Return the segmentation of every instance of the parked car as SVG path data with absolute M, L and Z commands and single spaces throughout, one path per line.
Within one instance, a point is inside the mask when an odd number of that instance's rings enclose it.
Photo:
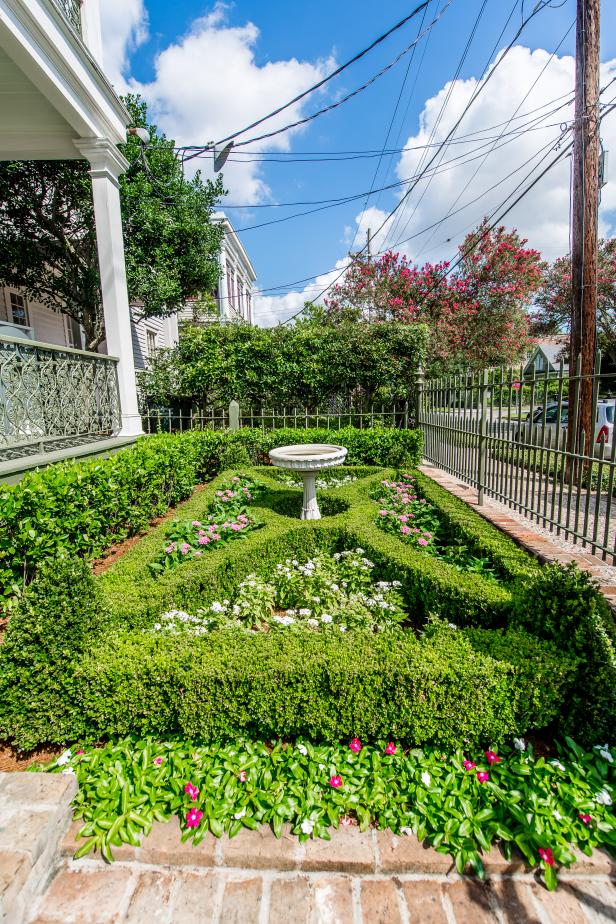
M 558 421 L 559 404 L 555 402 L 548 403 L 545 412 L 545 431 L 542 426 L 544 411 L 543 407 L 536 409 L 531 416 L 529 412 L 525 421 L 515 434 L 516 438 L 529 439 L 533 428 L 537 428 L 539 439 L 543 431 L 546 435 L 545 439 L 547 442 L 547 433 L 552 432 L 551 445 L 554 446 L 556 441 L 556 433 L 558 429 L 566 430 L 568 426 L 569 413 L 568 402 L 564 401 L 561 406 L 560 421 Z M 600 400 L 597 404 L 597 411 L 594 436 L 594 455 L 599 455 L 602 443 L 605 444 L 604 458 L 608 458 L 612 450 L 616 400 Z

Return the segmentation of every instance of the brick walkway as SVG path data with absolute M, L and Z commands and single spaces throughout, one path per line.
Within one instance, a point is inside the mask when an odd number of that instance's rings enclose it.
M 616 921 L 616 864 L 601 852 L 577 865 L 555 893 L 548 893 L 525 869 L 520 859 L 509 863 L 494 849 L 487 859 L 488 884 L 453 874 L 450 858 L 420 845 L 414 837 L 396 837 L 389 832 L 359 832 L 357 828 L 343 828 L 333 833 L 332 841 L 309 841 L 303 846 L 288 832 L 278 841 L 269 829 L 242 832 L 232 840 L 207 837 L 197 849 L 181 843 L 179 825 L 176 820 L 167 825 L 156 825 L 140 849 L 123 847 L 112 867 L 89 857 L 79 861 L 68 859 L 75 848 L 75 824 L 61 845 L 65 858 L 43 899 L 32 909 L 31 924 L 198 924 L 394 924 L 510 924 L 596 924 Z

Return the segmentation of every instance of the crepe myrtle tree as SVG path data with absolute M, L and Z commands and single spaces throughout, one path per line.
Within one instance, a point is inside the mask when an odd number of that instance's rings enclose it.
M 535 335 L 551 335 L 569 331 L 571 316 L 572 297 L 571 274 L 571 261 L 569 256 L 563 256 L 546 266 L 541 287 L 536 296 L 532 327 Z M 597 333 L 598 345 L 609 359 L 612 365 L 616 366 L 616 238 L 600 240 L 598 250 L 597 307 Z
M 185 178 L 174 151 L 174 143 L 148 121 L 146 105 L 138 96 L 129 95 L 123 99 L 134 125 L 146 128 L 151 138 L 145 153 L 138 138 L 131 136 L 120 148 L 131 166 L 120 179 L 121 202 L 128 290 L 131 303 L 140 305 L 140 317 L 167 317 L 182 307 L 186 299 L 215 289 L 219 275 L 218 258 L 223 230 L 211 222 L 212 211 L 224 191 L 220 176 L 217 181 L 203 181 L 198 173 L 190 179 Z M 84 328 L 87 348 L 94 351 L 105 337 L 89 165 L 84 160 L 3 162 L 0 166 L 0 284 L 24 288 L 29 297 L 73 318 Z
M 513 363 L 523 356 L 529 345 L 529 323 L 527 309 L 541 283 L 543 266 L 539 252 L 526 246 L 526 240 L 503 226 L 491 229 L 486 218 L 477 229 L 466 236 L 459 248 L 459 259 L 453 269 L 448 261 L 416 267 L 404 255 L 388 252 L 377 259 L 361 258 L 354 263 L 326 301 L 324 314 L 331 324 L 360 319 L 372 321 L 397 321 L 407 324 L 425 323 L 430 331 L 428 361 L 432 370 L 452 371 L 461 368 L 484 368 L 488 366 Z

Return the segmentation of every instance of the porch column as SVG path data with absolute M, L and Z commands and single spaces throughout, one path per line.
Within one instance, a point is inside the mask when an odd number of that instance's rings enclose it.
M 107 348 L 108 354 L 119 358 L 118 373 L 121 420 L 120 436 L 130 436 L 142 433 L 142 423 L 138 408 L 129 305 L 127 287 L 118 177 L 128 168 L 128 162 L 113 143 L 103 139 L 80 139 L 74 143 L 83 156 L 89 161 L 92 180 L 94 210 Z
M 227 259 L 224 245 L 222 246 L 219 258 L 219 262 L 221 273 L 219 284 L 219 295 L 220 317 L 220 322 L 224 322 L 230 317 L 230 310 L 228 284 L 227 269 Z

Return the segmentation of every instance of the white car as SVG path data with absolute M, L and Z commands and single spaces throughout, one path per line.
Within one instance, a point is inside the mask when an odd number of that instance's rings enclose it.
M 614 426 L 616 400 L 600 400 L 597 404 L 597 412 L 594 436 L 594 455 L 599 455 L 601 450 L 601 443 L 605 444 L 604 455 L 606 459 L 611 457 Z M 567 430 L 569 417 L 568 408 L 568 402 L 562 402 L 560 418 L 558 423 L 558 403 L 551 402 L 547 404 L 545 416 L 545 425 L 546 443 L 548 430 L 552 432 L 551 445 L 555 445 L 557 428 Z M 539 442 L 541 438 L 543 417 L 543 406 L 535 410 L 532 416 L 532 425 L 530 412 L 523 426 L 519 431 L 517 435 L 527 438 L 531 436 L 531 427 L 536 427 Z

